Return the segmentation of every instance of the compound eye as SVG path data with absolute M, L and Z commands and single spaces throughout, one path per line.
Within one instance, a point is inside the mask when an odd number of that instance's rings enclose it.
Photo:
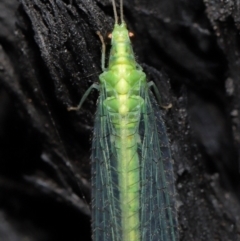
M 134 37 L 134 33 L 133 32 L 129 32 L 129 36 L 130 38 Z

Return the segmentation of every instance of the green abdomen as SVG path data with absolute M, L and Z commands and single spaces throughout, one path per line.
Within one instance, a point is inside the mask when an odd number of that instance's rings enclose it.
M 114 143 L 116 150 L 117 158 L 116 172 L 118 177 L 117 180 L 117 189 L 119 193 L 119 206 L 121 225 L 121 234 L 122 240 L 140 240 L 140 234 L 139 230 L 140 226 L 139 216 L 140 200 L 140 172 L 139 159 L 137 151 L 138 145 L 138 136 L 136 133 L 137 125 L 131 128 L 126 127 L 130 124 L 130 119 L 124 118 L 119 121 L 120 126 L 114 127 L 115 131 L 114 137 Z
M 141 114 L 141 108 L 143 101 L 139 94 L 141 87 L 139 83 L 138 87 L 132 79 L 137 78 L 139 79 L 140 71 L 136 70 L 130 70 L 132 71 L 126 70 L 122 72 L 126 75 L 119 75 L 118 81 L 115 80 L 115 85 L 113 89 L 107 85 L 107 90 L 110 96 L 103 102 L 107 110 L 111 124 L 112 132 L 112 143 L 116 152 L 116 156 L 115 161 L 117 162 L 115 166 L 116 178 L 116 189 L 118 193 L 119 212 L 120 222 L 120 232 L 121 240 L 125 241 L 129 240 L 130 241 L 140 240 L 140 215 L 139 211 L 140 207 L 140 162 L 138 154 L 139 138 L 138 130 L 139 128 L 139 122 Z M 113 82 L 114 71 L 109 71 L 107 75 L 111 75 Z M 112 96 L 113 90 L 116 92 Z
M 139 124 L 140 112 L 140 108 L 132 112 L 128 112 L 128 114 L 124 116 L 118 113 L 111 112 L 107 113 L 109 114 L 113 132 L 112 139 L 116 152 L 116 156 L 115 160 L 117 161 L 116 166 L 115 173 L 117 177 L 116 189 L 119 195 L 118 196 L 120 223 L 121 228 L 120 231 L 121 240 L 140 240 L 140 218 L 139 214 L 140 202 L 140 170 L 139 157 L 137 152 L 139 143 L 138 128 Z

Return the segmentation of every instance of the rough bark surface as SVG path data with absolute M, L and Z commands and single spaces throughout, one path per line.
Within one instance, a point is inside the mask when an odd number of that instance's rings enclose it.
M 109 0 L 9 0 L 1 0 L 0 5 L 0 241 L 20 241 L 91 240 L 90 219 L 90 168 L 91 140 L 97 96 L 97 92 L 92 93 L 78 113 L 67 112 L 67 106 L 76 105 L 89 86 L 94 82 L 98 82 L 98 76 L 101 72 L 101 45 L 95 31 L 100 31 L 106 37 L 113 27 L 112 8 Z M 239 173 L 240 153 L 240 8 L 238 0 L 197 0 L 193 1 L 181 0 L 135 0 L 124 2 L 124 11 L 126 22 L 135 35 L 133 42 L 135 54 L 147 73 L 149 80 L 153 80 L 159 88 L 163 105 L 172 103 L 173 107 L 163 111 L 171 143 L 178 196 L 179 228 L 181 240 L 208 241 L 216 240 L 231 241 L 240 240 L 240 177 Z

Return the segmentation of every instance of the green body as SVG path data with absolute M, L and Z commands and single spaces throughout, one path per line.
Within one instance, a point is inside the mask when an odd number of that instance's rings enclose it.
M 175 206 L 175 193 L 173 169 L 171 159 L 170 148 L 165 126 L 161 117 L 161 113 L 154 97 L 149 88 L 153 83 L 147 83 L 145 74 L 135 60 L 128 31 L 123 20 L 121 24 L 115 24 L 112 34 L 112 44 L 108 68 L 104 69 L 105 52 L 103 51 L 102 64 L 104 70 L 100 77 L 100 85 L 94 84 L 87 90 L 77 107 L 71 107 L 67 110 L 79 110 L 82 104 L 92 89 L 96 87 L 100 92 L 95 121 L 92 145 L 92 232 L 94 241 L 179 241 L 178 235 L 177 214 Z M 115 13 L 116 23 L 117 18 Z M 104 51 L 105 47 L 103 42 Z
M 139 140 L 138 130 L 141 111 L 143 100 L 140 96 L 141 89 L 146 87 L 146 76 L 135 60 L 131 44 L 126 27 L 125 23 L 120 24 L 122 25 L 115 24 L 112 34 L 112 46 L 109 59 L 108 69 L 101 74 L 100 77 L 101 88 L 104 88 L 106 92 L 106 99 L 103 103 L 110 117 L 110 120 L 114 129 L 114 143 L 117 153 L 117 165 L 118 181 L 120 209 L 122 232 L 122 240 L 140 240 L 140 234 L 139 230 L 140 226 L 139 218 L 140 200 L 140 161 L 137 151 Z

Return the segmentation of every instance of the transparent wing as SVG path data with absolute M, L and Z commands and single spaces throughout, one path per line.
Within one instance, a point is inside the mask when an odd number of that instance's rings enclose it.
M 92 151 L 92 219 L 93 241 L 121 241 L 120 232 L 120 222 L 119 195 L 117 184 L 117 174 L 116 170 L 117 158 L 116 151 L 113 144 L 113 132 L 111 123 L 104 107 L 103 102 L 106 98 L 104 91 L 103 89 L 99 97 L 98 104 L 98 108 L 96 113 Z
M 139 131 L 142 144 L 139 150 L 142 162 L 141 167 L 141 216 L 141 233 L 142 237 L 141 241 L 179 241 L 178 234 L 177 214 L 175 206 L 175 194 L 174 179 L 170 148 L 165 126 L 161 116 L 160 110 L 152 93 L 148 89 L 143 96 L 145 104 L 143 108 Z
M 119 194 L 117 164 L 118 163 L 114 139 L 114 130 L 106 110 L 103 103 L 107 96 L 102 89 L 99 99 L 95 122 L 94 131 L 92 157 L 92 219 L 93 241 L 178 241 L 177 222 L 177 216 L 175 206 L 174 178 L 168 139 L 159 108 L 151 92 L 144 88 L 141 95 L 144 101 L 139 126 L 139 137 L 138 152 L 140 163 L 140 206 L 140 216 L 139 225 L 141 236 L 140 240 L 122 240 L 121 215 L 121 211 L 119 201 Z

